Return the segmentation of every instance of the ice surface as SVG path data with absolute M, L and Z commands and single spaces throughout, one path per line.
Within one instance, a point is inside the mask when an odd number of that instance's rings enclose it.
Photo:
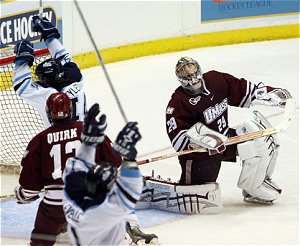
M 256 83 L 263 82 L 269 85 L 287 88 L 297 100 L 297 107 L 299 103 L 299 39 L 282 40 L 205 48 L 139 58 L 107 65 L 107 69 L 127 117 L 131 121 L 138 121 L 143 138 L 137 147 L 139 152 L 139 160 L 160 155 L 164 153 L 173 153 L 165 131 L 165 108 L 170 98 L 171 94 L 178 85 L 174 72 L 174 68 L 177 61 L 181 56 L 190 56 L 199 61 L 204 71 L 211 70 L 216 70 L 233 74 L 237 77 L 242 77 Z M 262 206 L 243 203 L 241 193 L 236 185 L 241 167 L 236 163 L 223 163 L 218 180 L 221 187 L 224 207 L 224 211 L 218 214 L 204 215 L 183 216 L 152 210 L 137 213 L 141 224 L 146 232 L 158 234 L 161 244 L 176 245 L 182 245 L 235 244 L 239 245 L 254 244 L 299 244 L 299 108 L 297 108 L 293 121 L 289 129 L 279 135 L 281 146 L 279 157 L 273 176 L 274 180 L 282 186 L 283 192 L 273 206 Z M 85 78 L 88 107 L 95 102 L 99 102 L 102 112 L 107 114 L 108 124 L 107 133 L 113 140 L 124 125 L 124 121 L 120 113 L 113 95 L 103 74 L 101 66 L 82 70 Z M 29 235 L 35 214 L 35 204 L 29 205 L 16 205 L 9 201 L 1 202 L 1 230 L 2 236 L 25 237 Z M 164 178 L 170 177 L 175 181 L 179 179 L 180 169 L 176 157 L 141 166 L 142 172 L 146 175 L 150 175 L 153 169 Z M 250 111 L 249 109 L 230 109 L 230 125 L 235 126 L 241 124 Z M 282 116 L 283 109 L 262 107 L 254 107 L 261 111 L 274 124 L 278 123 Z M 11 191 L 18 179 L 4 176 L 1 182 L 2 193 Z M 25 206 L 29 206 L 31 212 L 22 212 Z

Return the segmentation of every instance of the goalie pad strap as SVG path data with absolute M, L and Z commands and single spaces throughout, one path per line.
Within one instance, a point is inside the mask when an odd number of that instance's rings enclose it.
M 194 185 L 184 186 L 162 180 L 159 180 L 150 178 L 145 181 L 145 185 L 142 194 L 141 198 L 137 204 L 136 209 L 145 209 L 152 208 L 165 211 L 186 214 L 211 213 L 217 213 L 222 209 L 222 205 L 220 189 L 218 183 L 209 183 L 201 185 Z

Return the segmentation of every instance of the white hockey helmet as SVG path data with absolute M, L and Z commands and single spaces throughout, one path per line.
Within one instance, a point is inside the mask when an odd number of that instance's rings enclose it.
M 204 87 L 204 83 L 203 74 L 200 66 L 198 62 L 193 59 L 189 57 L 183 57 L 176 63 L 175 73 L 179 82 L 180 82 L 182 86 L 188 93 L 193 95 L 198 94 L 203 91 Z

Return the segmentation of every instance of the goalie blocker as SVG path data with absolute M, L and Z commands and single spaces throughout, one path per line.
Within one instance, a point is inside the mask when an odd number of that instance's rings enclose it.
M 188 185 L 184 186 L 174 182 L 169 182 L 162 179 L 144 176 L 144 186 L 143 191 L 141 197 L 136 206 L 136 209 L 147 209 L 151 208 L 171 212 L 185 214 L 196 214 L 200 213 L 202 214 L 217 213 L 221 211 L 223 206 L 222 205 L 221 194 L 219 184 L 214 182 L 201 185 Z

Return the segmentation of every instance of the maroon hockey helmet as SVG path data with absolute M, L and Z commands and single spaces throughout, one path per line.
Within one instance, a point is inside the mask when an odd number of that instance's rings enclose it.
M 65 120 L 66 119 L 70 119 L 72 114 L 72 103 L 70 99 L 65 93 L 58 92 L 50 95 L 46 102 L 46 110 L 49 121 L 51 124 L 55 121 Z

